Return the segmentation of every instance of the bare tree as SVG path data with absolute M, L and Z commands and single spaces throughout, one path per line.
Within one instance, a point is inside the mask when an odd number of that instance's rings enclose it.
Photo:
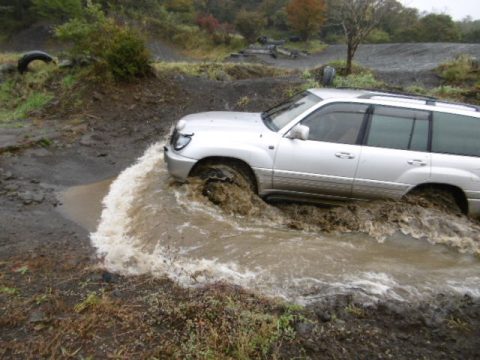
M 381 23 L 385 16 L 389 14 L 393 6 L 397 2 L 394 0 L 336 0 L 330 2 L 330 10 L 335 22 L 342 27 L 346 39 L 347 47 L 346 75 L 351 74 L 352 68 L 352 61 L 359 45 L 371 32 L 376 27 Z

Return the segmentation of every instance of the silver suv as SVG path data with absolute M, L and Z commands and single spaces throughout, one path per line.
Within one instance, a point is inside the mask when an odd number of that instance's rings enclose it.
M 399 199 L 410 192 L 432 186 L 451 192 L 464 213 L 480 216 L 480 107 L 439 101 L 432 98 L 359 90 L 327 89 L 310 89 L 262 113 L 210 112 L 189 115 L 178 121 L 168 144 L 164 150 L 169 173 L 178 180 L 184 181 L 190 176 L 213 176 L 233 181 L 244 180 L 262 197 L 322 202 L 383 198 Z

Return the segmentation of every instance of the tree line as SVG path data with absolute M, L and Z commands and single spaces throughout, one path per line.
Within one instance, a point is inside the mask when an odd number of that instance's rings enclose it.
M 182 13 L 184 19 L 193 23 L 205 23 L 208 28 L 217 27 L 221 24 L 245 34 L 251 38 L 265 30 L 280 34 L 284 32 L 298 35 L 303 39 L 319 37 L 328 43 L 345 42 L 345 34 L 343 26 L 338 20 L 338 8 L 348 11 L 343 1 L 333 0 L 97 0 L 106 10 L 126 13 L 133 11 L 150 15 L 161 7 L 172 13 Z M 374 8 L 379 6 L 383 9 L 388 9 L 388 13 L 377 22 L 363 41 L 373 43 L 405 42 L 480 42 L 480 21 L 467 18 L 456 23 L 449 15 L 420 13 L 417 9 L 403 6 L 398 0 L 386 0 L 374 4 Z M 0 30 L 5 36 L 26 27 L 31 23 L 45 19 L 54 22 L 63 22 L 78 15 L 89 0 L 0 0 Z M 358 7 L 373 1 L 353 1 Z

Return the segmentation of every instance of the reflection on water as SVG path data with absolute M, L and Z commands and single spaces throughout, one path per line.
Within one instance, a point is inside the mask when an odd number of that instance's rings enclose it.
M 110 270 L 129 274 L 150 273 L 169 276 L 186 285 L 192 285 L 221 280 L 232 282 L 272 295 L 278 295 L 301 303 L 334 293 L 354 292 L 367 298 L 390 298 L 410 300 L 440 292 L 454 291 L 480 296 L 480 262 L 477 253 L 480 232 L 476 224 L 456 215 L 442 214 L 435 209 L 397 208 L 399 220 L 381 212 L 394 213 L 390 205 L 374 204 L 342 214 L 345 218 L 336 231 L 325 232 L 313 219 L 305 219 L 306 226 L 296 226 L 292 229 L 289 212 L 267 205 L 260 205 L 254 216 L 229 215 L 201 195 L 201 184 L 177 185 L 171 182 L 165 170 L 161 143 L 150 147 L 137 163 L 123 172 L 112 184 L 108 181 L 69 189 L 63 195 L 63 213 L 92 232 L 92 242 Z M 355 217 L 356 231 L 349 230 L 347 216 Z M 99 222 L 100 204 L 103 197 L 103 211 Z M 304 211 L 306 217 L 312 216 L 312 211 Z

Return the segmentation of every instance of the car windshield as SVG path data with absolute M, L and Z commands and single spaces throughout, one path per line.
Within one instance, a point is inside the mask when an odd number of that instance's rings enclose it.
M 314 105 L 321 101 L 321 98 L 308 91 L 305 91 L 294 96 L 288 100 L 262 113 L 262 118 L 265 124 L 272 130 L 277 131 L 281 129 L 296 117 Z

